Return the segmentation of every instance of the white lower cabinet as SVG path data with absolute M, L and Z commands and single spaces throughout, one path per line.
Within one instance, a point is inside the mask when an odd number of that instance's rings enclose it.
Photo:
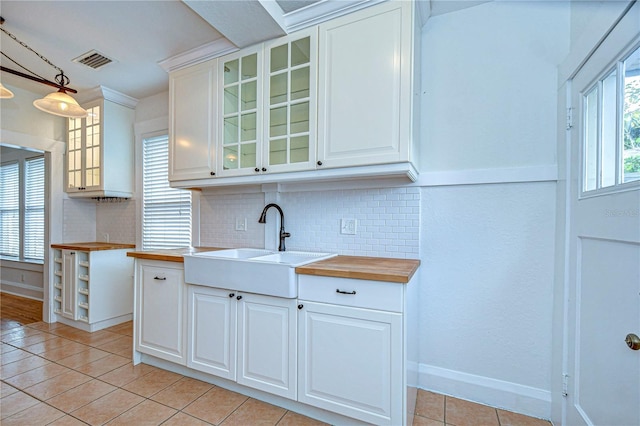
M 298 401 L 320 408 L 374 424 L 405 424 L 406 381 L 404 371 L 404 346 L 403 313 L 384 310 L 379 308 L 397 309 L 403 306 L 403 285 L 348 279 L 337 279 L 307 276 L 301 276 L 298 324 Z
M 188 357 L 187 366 L 223 378 L 236 381 L 240 384 L 291 399 L 296 399 L 296 300 L 236 292 L 229 290 L 190 285 L 188 293 L 189 301 L 189 312 Z
M 135 349 L 140 352 L 180 364 L 186 365 L 184 330 L 185 326 L 184 305 L 186 289 L 183 276 L 183 268 L 181 263 L 146 260 L 137 260 L 136 273 Z

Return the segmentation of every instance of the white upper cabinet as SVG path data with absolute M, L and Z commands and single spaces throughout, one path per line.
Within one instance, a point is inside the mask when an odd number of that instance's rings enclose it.
M 223 93 L 218 100 L 221 113 L 219 121 L 219 173 L 221 177 L 259 174 L 313 169 L 315 165 L 317 28 L 312 28 L 271 42 L 248 48 L 220 58 L 218 81 Z
M 134 189 L 134 171 L 133 167 L 134 149 L 133 125 L 135 116 L 134 106 L 127 106 L 102 98 L 82 105 L 88 112 L 88 116 L 84 118 L 68 118 L 68 139 L 66 160 L 65 191 L 72 197 L 131 197 Z
M 278 172 L 315 169 L 316 148 L 315 143 L 316 136 L 317 40 L 317 29 L 316 27 L 265 44 L 265 73 L 264 120 L 266 124 L 263 139 L 263 163 L 268 172 Z
M 219 162 L 220 176 L 233 176 L 259 173 L 262 164 L 260 153 L 262 122 L 262 44 L 254 47 L 242 50 L 226 56 L 219 59 L 219 70 L 218 79 L 222 94 L 218 99 L 220 112 L 218 121 L 220 138 L 221 143 L 219 147 L 220 157 Z
M 408 2 L 389 2 L 382 5 L 370 8 L 321 24 L 319 28 L 319 106 L 318 159 L 320 167 L 339 167 L 410 161 L 410 150 L 412 135 L 412 77 L 413 57 L 412 50 L 413 20 L 412 5 Z
M 217 76 L 205 65 L 197 65 L 171 74 L 172 169 L 170 174 L 173 187 L 200 187 L 325 179 L 359 178 L 404 175 L 415 181 L 416 176 L 414 147 L 417 143 L 417 111 L 419 87 L 418 58 L 419 30 L 414 23 L 414 2 L 390 1 L 358 11 L 312 27 L 217 58 Z M 217 87 L 210 79 L 217 79 Z M 211 165 L 217 161 L 217 170 Z
M 216 175 L 216 147 L 217 78 L 217 60 L 214 59 L 195 66 L 177 71 L 170 75 L 170 134 L 169 181 L 209 178 Z

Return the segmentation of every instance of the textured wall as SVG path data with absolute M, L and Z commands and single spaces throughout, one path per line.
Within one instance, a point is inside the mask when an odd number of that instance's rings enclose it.
M 108 234 L 108 242 L 135 244 L 137 227 L 136 222 L 136 200 L 129 200 L 127 201 L 118 201 L 100 202 L 96 204 L 96 237 L 97 241 L 106 241 L 105 234 Z

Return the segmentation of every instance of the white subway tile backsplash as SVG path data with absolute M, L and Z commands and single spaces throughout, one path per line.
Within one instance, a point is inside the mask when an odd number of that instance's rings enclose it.
M 122 201 L 100 202 L 96 204 L 96 218 L 97 222 L 96 233 L 97 241 L 105 241 L 104 234 L 108 234 L 109 242 L 124 243 L 134 244 L 136 240 L 136 202 L 133 200 Z
M 74 199 L 65 199 L 63 202 L 63 243 L 82 242 L 96 241 L 96 205 L 93 201 Z

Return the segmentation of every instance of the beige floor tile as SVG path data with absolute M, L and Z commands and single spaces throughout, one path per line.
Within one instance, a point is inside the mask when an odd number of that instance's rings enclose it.
M 133 343 L 132 338 L 128 336 L 120 336 L 118 338 L 102 344 L 94 346 L 100 349 L 108 352 L 118 354 L 118 355 L 131 358 L 132 357 Z
M 48 364 L 4 380 L 9 384 L 19 389 L 24 389 L 72 370 L 53 363 Z
M 144 400 L 141 404 L 137 405 L 109 422 L 108 425 L 113 426 L 147 425 L 159 425 L 172 416 L 177 413 L 177 410 L 160 404 L 150 400 Z
M 35 323 L 31 323 L 26 325 L 26 327 L 33 329 L 35 329 L 41 331 L 51 332 L 51 331 L 61 327 L 69 327 L 59 322 L 51 323 L 41 322 L 37 322 Z
M 294 412 L 288 411 L 277 424 L 279 426 L 328 426 L 328 424 L 322 422 L 308 417 Z
M 94 379 L 49 399 L 45 402 L 59 409 L 68 413 L 73 411 L 100 398 L 105 395 L 116 390 L 116 387 L 102 381 Z
M 47 425 L 48 426 L 86 426 L 86 423 L 83 422 L 69 415 L 66 415 L 62 417 Z
M 41 400 L 46 400 L 56 395 L 60 394 L 78 386 L 81 384 L 91 380 L 91 377 L 72 370 L 24 389 L 25 392 Z
M 4 365 L 0 366 L 0 379 L 3 380 L 50 363 L 51 362 L 37 356 L 32 356 Z
M 63 346 L 42 352 L 39 356 L 51 361 L 57 361 L 70 356 L 74 355 L 87 349 L 87 346 L 79 343 L 73 342 L 69 342 Z
M 129 383 L 122 387 L 124 389 L 147 398 L 165 389 L 169 386 L 175 383 L 184 376 L 165 370 L 157 369 L 157 370 L 149 373 Z
M 440 421 L 435 420 L 424 417 L 419 416 L 415 415 L 413 421 L 413 425 L 416 426 L 445 426 L 445 423 Z
M 104 330 L 100 330 L 95 332 L 81 335 L 74 335 L 74 341 L 85 344 L 90 346 L 97 347 L 104 344 L 117 339 L 121 337 L 121 335 Z
M 65 413 L 39 401 L 37 404 L 9 417 L 2 420 L 2 426 L 30 426 L 47 425 L 60 418 L 65 416 Z
M 551 426 L 551 423 L 548 421 L 527 416 L 520 414 L 498 409 L 497 411 L 500 423 L 501 426 Z
M 0 341 L 7 343 L 18 339 L 22 339 L 29 336 L 38 335 L 42 334 L 42 332 L 38 330 L 26 327 L 19 327 L 8 330 L 2 331 Z
M 39 332 L 36 334 L 31 334 L 22 338 L 11 340 L 10 344 L 15 347 L 22 348 L 48 340 L 55 337 L 54 335 L 47 333 Z
M 179 410 L 187 406 L 213 387 L 213 385 L 197 380 L 190 378 L 184 377 L 170 386 L 155 395 L 151 396 L 151 399 L 155 401 Z
M 0 343 L 0 353 L 3 355 L 12 351 L 18 350 L 19 349 L 6 343 Z
M 22 392 L 17 392 L 3 398 L 0 402 L 2 409 L 0 412 L 0 419 L 11 416 L 19 412 L 35 405 L 40 402 L 35 398 Z
M 0 359 L 0 365 L 4 365 L 31 356 L 32 354 L 28 352 L 21 349 L 16 348 L 15 350 L 9 352 L 3 353 Z
M 438 394 L 420 389 L 419 388 L 417 396 L 415 415 L 416 415 L 440 421 L 445 421 L 445 399 L 444 395 Z
M 82 330 L 67 326 L 68 327 L 59 327 L 51 331 L 51 333 L 60 336 L 64 337 L 70 340 L 74 340 L 79 337 L 81 338 L 89 333 Z
M 250 398 L 222 422 L 221 426 L 225 426 L 268 425 L 275 425 L 282 419 L 286 412 L 285 409 Z
M 12 394 L 19 391 L 16 388 L 3 381 L 4 382 L 0 382 L 0 398 L 4 398 L 4 397 Z
M 24 350 L 34 354 L 40 354 L 47 351 L 60 348 L 68 344 L 75 343 L 70 340 L 57 336 L 52 337 L 52 338 L 42 342 L 25 347 Z
M 185 413 L 207 422 L 214 424 L 219 424 L 243 403 L 248 399 L 246 396 L 224 389 L 218 387 L 214 387 L 182 410 Z
M 196 418 L 188 415 L 182 412 L 179 412 L 162 424 L 162 426 L 206 426 L 211 424 Z
M 131 363 L 131 360 L 114 354 L 109 354 L 109 355 L 96 361 L 77 367 L 76 370 L 80 372 L 94 377 L 98 377 Z
M 92 425 L 99 424 L 103 424 L 109 421 L 140 403 L 144 400 L 144 398 L 121 389 L 118 389 L 70 413 L 73 416 L 83 421 Z
M 120 367 L 98 377 L 99 379 L 118 387 L 121 387 L 151 372 L 160 369 L 144 364 L 139 364 L 135 366 L 128 361 L 128 363 Z
M 127 321 L 129 322 L 122 323 L 105 329 L 105 330 L 122 335 L 133 336 L 133 321 Z
M 110 353 L 91 347 L 87 347 L 87 349 L 74 355 L 55 361 L 59 364 L 66 366 L 70 368 L 76 368 L 103 358 L 111 354 Z
M 491 407 L 451 397 L 445 397 L 445 421 L 447 425 L 464 426 L 499 426 L 496 409 Z

